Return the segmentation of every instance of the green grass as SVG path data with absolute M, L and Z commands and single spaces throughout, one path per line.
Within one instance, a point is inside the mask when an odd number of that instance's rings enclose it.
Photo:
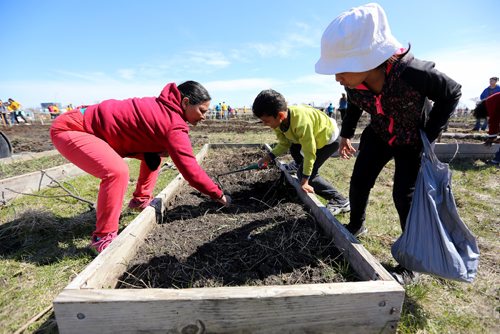
M 45 157 L 25 161 L 21 161 L 10 163 L 0 163 L 0 179 L 8 178 L 13 176 L 25 174 L 57 166 L 68 163 L 68 161 L 63 157 L 59 155 L 53 155 L 55 156 Z
M 70 198 L 58 199 L 25 196 L 0 209 L 0 333 L 13 333 L 36 314 L 51 304 L 60 291 L 95 257 L 86 250 L 95 222 L 95 212 L 86 204 Z M 457 161 L 451 163 L 453 174 L 453 191 L 461 217 L 477 237 L 481 252 L 481 260 L 478 276 L 472 284 L 447 281 L 424 275 L 419 283 L 405 287 L 406 297 L 398 332 L 405 333 L 499 333 L 499 255 L 500 199 L 497 194 L 500 187 L 500 169 L 486 165 L 480 161 Z M 368 235 L 361 240 L 365 247 L 384 265 L 394 265 L 389 248 L 400 233 L 399 221 L 392 200 L 392 181 L 393 163 L 389 163 L 380 176 L 371 194 L 367 213 Z M 349 185 L 354 159 L 344 160 L 331 158 L 320 172 L 334 184 L 344 195 L 348 195 Z M 274 141 L 273 133 L 223 133 L 215 134 L 191 133 L 194 140 L 202 142 L 241 142 L 250 143 Z M 81 197 L 95 201 L 100 181 L 90 176 L 83 176 L 70 181 Z M 42 327 L 46 333 L 54 329 L 53 313 L 50 313 L 30 326 L 26 332 L 33 332 Z M 123 204 L 124 208 L 133 191 L 138 172 L 138 162 L 133 159 L 130 163 L 131 183 Z M 163 189 L 177 172 L 168 169 L 160 178 L 155 189 L 155 194 Z M 137 214 L 124 209 L 120 227 L 124 228 Z M 46 189 L 41 194 L 55 194 L 58 189 Z M 339 215 L 341 223 L 348 223 L 348 215 Z
M 472 284 L 444 280 L 423 274 L 419 283 L 405 287 L 406 299 L 398 331 L 402 333 L 496 333 L 500 331 L 499 320 L 500 276 L 498 271 L 500 247 L 500 200 L 498 193 L 500 186 L 500 169 L 486 165 L 480 160 L 457 160 L 450 163 L 452 173 L 452 190 L 456 201 L 460 216 L 477 238 L 481 254 L 480 267 L 477 277 Z M 367 211 L 368 236 L 360 238 L 365 247 L 384 265 L 396 265 L 390 253 L 390 246 L 401 233 L 399 221 L 392 199 L 392 178 L 394 165 L 391 161 L 382 172 L 372 190 Z M 322 175 L 329 179 L 343 194 L 348 195 L 349 182 L 354 160 L 330 159 L 321 170 Z M 344 224 L 348 223 L 348 215 L 339 215 L 339 220 Z

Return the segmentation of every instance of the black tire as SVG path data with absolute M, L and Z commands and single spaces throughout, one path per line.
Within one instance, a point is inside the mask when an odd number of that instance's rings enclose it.
M 9 140 L 6 135 L 2 132 L 0 130 L 0 158 L 4 158 L 12 156 L 12 146 Z

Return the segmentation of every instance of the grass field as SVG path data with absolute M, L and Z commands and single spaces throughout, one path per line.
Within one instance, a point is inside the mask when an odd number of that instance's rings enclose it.
M 53 299 L 94 257 L 86 249 L 90 234 L 94 230 L 95 214 L 88 205 L 70 198 L 62 199 L 52 199 L 37 197 L 22 197 L 0 210 L 0 333 L 12 333 L 20 328 L 41 311 L 50 307 Z M 450 163 L 453 174 L 453 190 L 460 215 L 478 239 L 481 252 L 480 268 L 476 280 L 471 284 L 448 281 L 424 275 L 418 283 L 404 287 L 407 295 L 398 333 L 499 333 L 500 292 L 499 255 L 500 199 L 497 194 L 500 187 L 500 169 L 486 165 L 481 161 L 459 160 Z M 368 235 L 361 240 L 367 249 L 384 265 L 393 265 L 394 261 L 390 254 L 390 246 L 400 233 L 399 223 L 392 201 L 392 174 L 394 166 L 391 162 L 381 174 L 372 192 L 367 213 Z M 349 182 L 354 160 L 330 159 L 322 169 L 322 174 L 336 185 L 344 194 L 348 194 Z M 245 133 L 195 134 L 208 142 L 274 142 L 274 136 L 271 132 L 262 134 Z M 83 176 L 70 181 L 71 186 L 82 197 L 95 202 L 99 181 L 91 176 Z M 51 309 L 47 313 L 29 326 L 25 332 L 58 332 Z M 134 187 L 138 171 L 138 162 L 130 161 L 131 183 L 126 197 L 120 227 L 124 227 L 137 215 L 124 209 Z M 155 192 L 162 190 L 174 176 L 176 171 L 168 170 L 159 179 Z M 347 224 L 348 215 L 340 215 L 338 220 Z M 58 189 L 47 189 L 42 194 L 55 194 Z M 44 165 L 44 161 L 33 163 Z

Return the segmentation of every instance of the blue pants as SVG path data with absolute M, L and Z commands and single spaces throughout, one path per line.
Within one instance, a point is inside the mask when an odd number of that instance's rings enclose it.
M 476 130 L 482 129 L 480 130 L 485 131 L 487 128 L 488 123 L 487 119 L 484 119 L 484 121 L 482 125 L 481 124 L 481 118 L 477 118 L 476 121 L 475 125 L 473 129 Z

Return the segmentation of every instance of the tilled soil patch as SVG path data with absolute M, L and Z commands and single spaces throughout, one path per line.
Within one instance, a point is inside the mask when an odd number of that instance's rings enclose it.
M 163 222 L 155 227 L 121 279 L 120 288 L 178 288 L 250 285 L 273 285 L 357 281 L 356 275 L 329 239 L 323 236 L 313 219 L 298 201 L 294 189 L 286 185 L 278 169 L 274 169 L 248 171 L 218 177 L 224 190 L 232 196 L 233 204 L 228 208 L 223 208 L 186 185 L 169 204 Z M 204 164 L 208 173 L 214 178 L 219 174 L 256 162 L 259 156 L 258 149 L 245 148 L 234 150 L 222 149 L 212 150 L 208 159 Z

